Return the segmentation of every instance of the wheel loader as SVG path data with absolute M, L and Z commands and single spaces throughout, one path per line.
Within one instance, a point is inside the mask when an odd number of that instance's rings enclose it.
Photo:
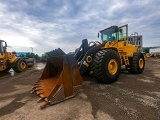
M 27 61 L 24 59 L 20 57 L 15 57 L 17 56 L 13 53 L 9 52 L 7 52 L 7 44 L 4 40 L 0 40 L 0 72 L 3 73 L 1 72 L 6 72 L 10 70 L 11 68 L 16 72 L 21 72 L 27 69 Z
M 82 43 L 79 48 L 75 50 L 75 55 L 68 55 L 63 52 L 60 48 L 54 50 L 47 53 L 48 57 L 47 63 L 39 80 L 37 81 L 31 91 L 34 92 L 39 96 L 40 96 L 40 100 L 44 100 L 47 102 L 40 107 L 43 108 L 51 104 L 55 104 L 70 98 L 74 96 L 79 92 L 82 85 L 82 76 L 91 72 L 97 80 L 103 83 L 109 84 L 115 82 L 119 78 L 121 70 L 121 65 L 125 65 L 129 73 L 138 74 L 142 73 L 144 71 L 145 61 L 143 54 L 140 52 L 138 52 L 138 46 L 129 44 L 128 41 L 128 25 L 124 25 L 120 27 L 116 26 L 112 26 L 108 28 L 99 31 L 98 35 L 101 39 L 101 42 L 96 41 L 88 43 L 87 39 L 82 40 Z

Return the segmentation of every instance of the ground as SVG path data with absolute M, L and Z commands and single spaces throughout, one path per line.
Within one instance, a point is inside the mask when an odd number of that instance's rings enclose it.
M 3 120 L 39 120 L 101 120 L 160 120 L 160 59 L 152 58 L 148 58 L 146 61 L 146 66 L 143 74 L 136 75 L 130 74 L 123 70 L 117 82 L 109 85 L 99 83 L 90 75 L 83 77 L 83 86 L 79 94 L 75 97 L 64 102 L 54 105 L 48 107 L 42 110 L 38 107 L 44 103 L 36 103 L 39 97 L 34 94 L 30 93 L 31 89 L 42 73 L 42 69 L 30 69 L 25 72 L 17 74 L 13 76 L 9 73 L 0 75 L 0 119 Z

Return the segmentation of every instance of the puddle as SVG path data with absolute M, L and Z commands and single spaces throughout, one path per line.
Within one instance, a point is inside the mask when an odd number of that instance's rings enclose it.
M 36 68 L 35 66 L 36 70 L 40 70 L 44 69 L 44 68 L 46 64 L 44 63 L 37 63 Z
M 149 79 L 138 79 L 138 81 L 139 81 L 147 83 L 155 83 L 155 82 Z

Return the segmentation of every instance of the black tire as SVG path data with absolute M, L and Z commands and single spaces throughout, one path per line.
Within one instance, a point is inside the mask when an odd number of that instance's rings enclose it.
M 81 75 L 84 76 L 85 76 L 89 74 L 90 72 L 90 70 L 88 70 Z
M 15 67 L 13 67 L 13 69 L 14 71 L 19 73 L 20 72 L 24 71 L 28 68 L 26 60 L 22 59 L 19 59 L 16 63 Z
M 109 49 L 110 50 L 104 50 L 100 51 L 97 53 L 96 54 L 94 58 L 93 73 L 93 74 L 97 80 L 103 83 L 107 83 L 107 84 L 115 82 L 119 77 L 121 70 L 121 63 L 120 58 L 117 52 L 113 50 Z M 110 65 L 112 61 L 114 61 L 112 67 L 115 67 L 114 72 L 111 71 L 113 71 L 112 69 L 114 68 L 109 68 L 109 63 Z
M 131 66 L 127 67 L 127 69 L 129 73 L 138 74 L 142 73 L 144 71 L 145 63 L 144 55 L 142 53 L 138 52 L 137 52 L 133 54 L 133 58 L 131 59 L 130 60 L 130 65 Z

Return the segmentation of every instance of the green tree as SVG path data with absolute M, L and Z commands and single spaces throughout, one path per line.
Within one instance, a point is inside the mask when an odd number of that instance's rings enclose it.
M 27 54 L 26 52 L 26 57 L 31 58 L 39 59 L 38 58 L 40 57 L 36 54 L 28 52 Z
M 35 59 L 38 59 L 39 57 L 36 53 L 34 56 Z
M 42 59 L 47 59 L 48 57 L 46 53 L 42 54 Z

